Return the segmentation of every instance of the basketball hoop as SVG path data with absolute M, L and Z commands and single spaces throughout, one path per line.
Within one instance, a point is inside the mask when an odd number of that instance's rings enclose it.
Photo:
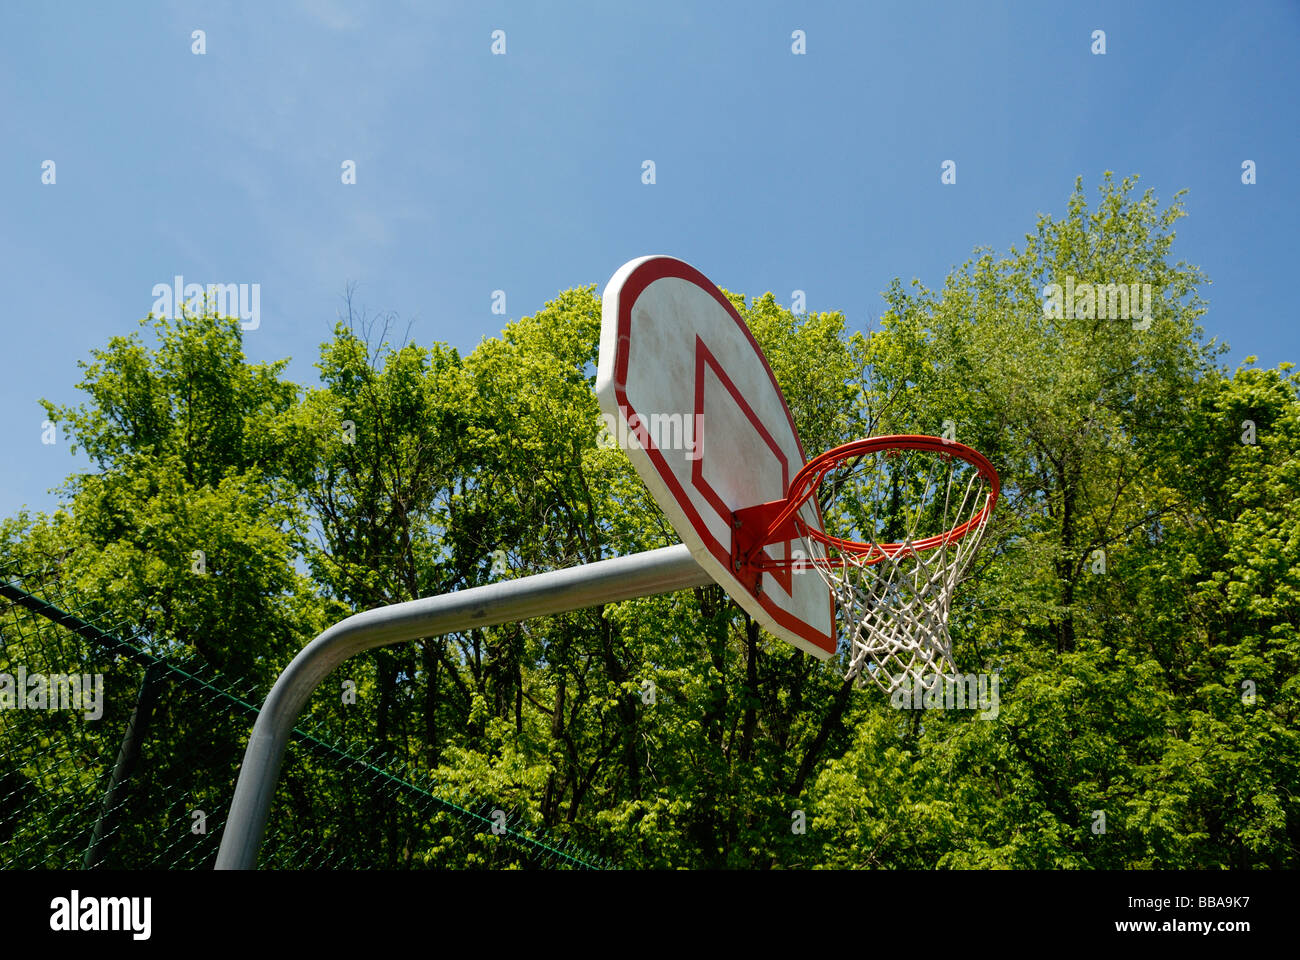
M 923 435 L 892 435 L 852 441 L 810 460 L 791 480 L 786 498 L 735 512 L 734 563 L 740 577 L 761 584 L 764 573 L 782 577 L 815 569 L 829 586 L 850 646 L 850 663 L 846 675 L 863 683 L 868 676 L 889 694 L 910 677 L 915 684 L 928 672 L 947 678 L 955 674 L 948 625 L 951 596 L 980 545 L 1000 489 L 999 475 L 982 453 L 954 441 Z

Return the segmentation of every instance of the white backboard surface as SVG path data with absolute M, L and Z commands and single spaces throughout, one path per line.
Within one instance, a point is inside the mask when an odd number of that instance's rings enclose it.
M 674 257 L 650 256 L 630 261 L 617 271 L 604 289 L 597 393 L 603 413 L 618 426 L 617 436 L 637 471 L 698 563 L 756 620 L 772 634 L 824 660 L 835 652 L 834 608 L 830 590 L 815 570 L 766 572 L 748 587 L 732 572 L 732 512 L 785 497 L 788 482 L 806 461 L 784 397 L 757 343 L 726 297 L 699 271 Z M 797 541 L 765 548 L 776 559 L 798 545 Z M 803 508 L 815 520 L 815 505 Z

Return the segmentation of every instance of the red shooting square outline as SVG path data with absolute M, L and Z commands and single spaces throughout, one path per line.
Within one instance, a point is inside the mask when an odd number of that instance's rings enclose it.
M 787 457 L 697 333 L 694 411 L 695 415 L 695 450 L 701 455 L 692 462 L 692 484 L 730 526 L 732 512 L 703 476 L 703 441 L 701 435 L 705 429 L 704 404 L 706 369 L 712 371 L 781 466 L 781 494 L 771 499 L 779 499 L 788 489 L 790 474 Z M 792 572 L 789 566 L 766 571 L 789 596 L 793 596 Z M 785 557 L 791 556 L 791 542 L 788 538 L 784 543 Z

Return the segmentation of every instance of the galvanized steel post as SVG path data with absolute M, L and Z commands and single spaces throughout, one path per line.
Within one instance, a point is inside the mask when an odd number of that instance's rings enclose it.
M 360 612 L 330 627 L 305 647 L 278 678 L 254 724 L 226 824 L 216 863 L 216 869 L 254 869 L 286 747 L 295 722 L 315 689 L 338 664 L 355 654 L 368 649 L 638 597 L 665 593 L 713 583 L 683 544 Z

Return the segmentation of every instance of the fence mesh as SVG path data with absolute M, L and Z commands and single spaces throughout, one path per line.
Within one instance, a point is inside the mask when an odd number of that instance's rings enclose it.
M 25 570 L 0 562 L 0 869 L 199 869 L 213 866 L 249 731 L 268 690 L 254 690 L 193 656 L 182 656 L 123 622 L 112 622 L 61 585 L 57 565 Z M 493 801 L 440 790 L 424 770 L 379 757 L 363 744 L 338 740 L 323 721 L 308 712 L 297 727 L 287 752 L 259 861 L 262 867 L 289 869 L 429 868 L 609 868 L 568 841 L 551 839 Z

